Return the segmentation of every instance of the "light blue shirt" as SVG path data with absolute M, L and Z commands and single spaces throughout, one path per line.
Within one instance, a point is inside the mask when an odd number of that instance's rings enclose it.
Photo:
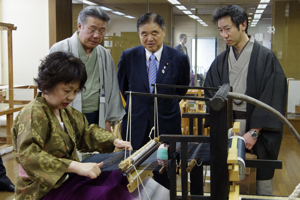
M 159 69 L 159 65 L 160 61 L 163 48 L 163 44 L 162 46 L 159 50 L 154 53 L 154 54 L 156 58 L 156 62 L 157 70 Z M 145 48 L 146 56 L 146 60 L 147 72 L 149 72 L 149 59 L 152 54 L 152 52 L 151 52 Z

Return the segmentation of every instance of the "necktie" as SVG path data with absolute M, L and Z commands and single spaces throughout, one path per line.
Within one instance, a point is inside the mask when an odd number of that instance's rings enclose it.
M 148 77 L 149 83 L 150 93 L 153 93 L 154 88 L 155 87 L 150 85 L 153 84 L 156 82 L 157 67 L 156 64 L 156 58 L 154 54 L 152 54 L 149 59 L 149 68 Z

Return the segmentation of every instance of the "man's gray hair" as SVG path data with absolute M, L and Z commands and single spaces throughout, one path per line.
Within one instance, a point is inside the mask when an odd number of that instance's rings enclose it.
M 98 6 L 88 6 L 81 10 L 78 16 L 77 23 L 78 26 L 79 22 L 82 26 L 82 29 L 85 25 L 87 16 L 88 17 L 92 17 L 103 20 L 104 21 L 107 23 L 107 28 L 109 27 L 110 19 L 110 18 L 106 12 Z

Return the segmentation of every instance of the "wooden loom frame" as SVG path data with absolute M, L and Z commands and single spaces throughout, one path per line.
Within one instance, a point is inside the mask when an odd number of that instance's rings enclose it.
M 12 126 L 13 122 L 13 113 L 21 110 L 24 106 L 22 106 L 14 107 L 14 103 L 19 103 L 23 104 L 24 103 L 29 103 L 25 101 L 14 101 L 14 96 L 13 89 L 16 88 L 23 89 L 27 88 L 32 89 L 34 89 L 34 96 L 36 96 L 36 86 L 25 85 L 19 86 L 15 86 L 14 88 L 13 82 L 13 62 L 12 35 L 12 31 L 17 29 L 18 28 L 13 25 L 15 24 L 4 23 L 0 22 L 0 31 L 5 30 L 7 31 L 8 49 L 8 80 L 9 100 L 7 101 L 2 101 L 9 104 L 9 108 L 0 112 L 0 116 L 5 115 L 6 115 L 6 135 L 7 133 L 6 140 L 6 144 L 12 145 L 12 138 L 10 130 Z

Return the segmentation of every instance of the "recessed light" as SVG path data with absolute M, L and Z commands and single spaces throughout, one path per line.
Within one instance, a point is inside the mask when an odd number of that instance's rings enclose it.
M 182 6 L 175 6 L 180 10 L 187 10 L 187 8 L 186 7 L 181 5 Z
M 254 19 L 260 19 L 262 14 L 255 14 L 254 17 Z
M 176 5 L 176 4 L 180 4 L 181 3 L 176 0 L 168 0 L 171 4 Z
M 256 13 L 263 13 L 265 11 L 263 10 L 256 10 Z
M 183 11 L 183 13 L 187 14 L 188 15 L 194 14 L 190 11 Z
M 271 1 L 269 0 L 261 0 L 260 3 L 269 3 Z
M 125 15 L 125 14 L 118 11 L 113 11 L 115 12 L 111 12 L 118 15 Z
M 259 4 L 257 8 L 260 9 L 265 9 L 266 8 L 268 4 Z

